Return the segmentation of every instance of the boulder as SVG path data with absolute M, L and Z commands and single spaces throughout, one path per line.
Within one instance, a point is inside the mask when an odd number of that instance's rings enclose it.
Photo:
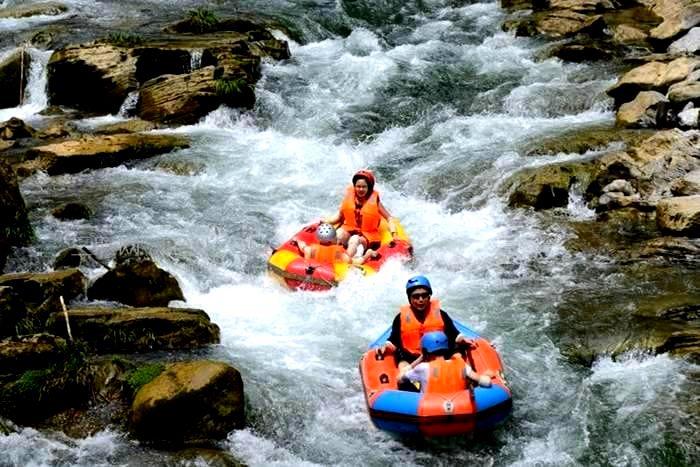
M 72 46 L 55 51 L 48 62 L 48 93 L 50 102 L 55 105 L 63 105 L 91 112 L 116 114 L 129 93 L 137 88 L 138 84 L 136 76 L 137 57 L 133 50 L 106 44 L 99 43 L 90 45 Z
M 616 125 L 620 127 L 629 128 L 653 128 L 657 126 L 657 122 L 656 118 L 658 111 L 658 106 L 660 102 L 669 102 L 664 95 L 655 91 L 641 91 L 633 101 L 622 104 L 619 108 L 616 115 Z
M 36 133 L 34 129 L 24 123 L 21 119 L 13 117 L 7 121 L 0 123 L 0 139 L 5 140 L 14 140 L 33 137 Z
M 56 270 L 75 268 L 79 267 L 82 263 L 82 251 L 76 248 L 68 248 L 59 252 L 57 256 L 54 261 L 53 269 Z
M 130 416 L 131 431 L 138 439 L 154 443 L 179 445 L 186 444 L 206 444 L 225 437 L 233 429 L 242 428 L 245 420 L 243 383 L 239 372 L 234 368 L 224 363 L 211 361 L 176 362 L 167 366 L 165 371 L 138 391 L 132 404 Z
M 611 10 L 617 8 L 619 5 L 617 1 L 609 0 L 549 0 L 549 9 L 556 10 L 568 10 L 578 12 L 599 12 L 605 10 Z
M 597 199 L 604 193 L 602 189 L 617 179 L 628 180 L 640 196 L 624 199 L 617 195 L 608 196 L 610 201 L 614 198 L 621 200 L 620 207 L 632 205 L 636 209 L 643 211 L 654 210 L 658 201 L 669 195 L 671 182 L 678 178 L 678 174 L 685 173 L 700 168 L 700 144 L 700 134 L 696 131 L 683 132 L 679 130 L 657 131 L 652 136 L 623 151 L 614 151 L 605 153 L 593 159 L 563 162 L 525 169 L 514 174 L 504 185 L 509 197 L 509 205 L 514 206 L 531 206 L 537 209 L 544 209 L 567 206 L 569 187 L 576 182 L 584 192 L 584 197 L 589 202 L 589 206 L 595 208 L 598 203 Z
M 124 264 L 117 264 L 114 268 L 95 280 L 88 290 L 88 295 L 91 299 L 115 301 L 136 307 L 151 306 L 166 306 L 173 300 L 185 300 L 176 278 L 166 271 L 162 270 L 152 260 L 143 260 Z
M 0 338 L 4 337 L 17 335 L 17 324 L 27 315 L 27 309 L 23 302 L 11 287 L 5 286 L 0 286 Z
M 199 348 L 220 342 L 219 326 L 211 322 L 207 314 L 203 310 L 180 308 L 112 308 L 91 306 L 89 307 L 71 307 L 68 312 L 73 338 L 97 353 L 126 353 L 145 352 L 157 350 L 181 350 Z M 50 315 L 46 325 L 50 332 L 68 338 L 63 312 L 56 312 Z
M 651 135 L 651 130 L 631 129 L 623 129 L 612 127 L 595 125 L 594 126 L 565 131 L 560 134 L 552 136 L 539 136 L 527 142 L 522 151 L 526 156 L 539 156 L 553 154 L 583 154 L 590 151 L 601 150 L 616 142 L 626 146 L 633 146 L 646 139 Z
M 4 264 L 7 247 L 13 245 L 27 245 L 31 240 L 33 236 L 33 232 L 28 219 L 28 215 L 25 203 L 20 193 L 17 178 L 12 168 L 4 162 L 0 160 L 0 265 Z
M 11 373 L 18 374 L 31 370 L 40 368 L 44 368 L 62 359 L 62 352 L 66 349 L 67 345 L 65 340 L 59 337 L 47 334 L 36 334 L 7 338 L 0 341 L 0 366 L 3 374 Z
M 505 188 L 510 192 L 508 204 L 512 207 L 521 207 L 530 206 L 537 210 L 548 209 L 567 206 L 569 199 L 569 187 L 576 182 L 584 171 L 578 163 L 561 163 L 548 165 L 523 170 L 513 176 Z
M 689 102 L 691 102 L 695 105 L 700 103 L 700 82 L 696 81 L 683 81 L 673 84 L 669 89 L 667 95 L 669 101 L 674 103 L 678 107 L 682 107 Z
M 76 268 L 46 273 L 17 273 L 0 275 L 0 286 L 5 286 L 12 287 L 25 303 L 31 306 L 37 306 L 45 303 L 48 299 L 63 296 L 66 302 L 84 293 L 87 278 Z
M 250 108 L 254 105 L 255 99 L 253 90 L 243 77 L 228 79 L 218 79 L 215 73 L 217 69 L 213 66 L 207 66 L 184 75 L 165 75 L 146 82 L 141 88 L 139 101 L 137 107 L 137 113 L 143 119 L 165 123 L 190 124 L 195 123 L 201 118 L 221 105 L 226 104 L 232 107 L 239 107 Z
M 75 203 L 73 202 L 64 204 L 52 210 L 52 215 L 59 220 L 71 220 L 88 219 L 93 216 L 91 209 L 80 203 Z
M 596 44 L 561 44 L 553 47 L 548 54 L 566 61 L 580 63 L 578 62 L 592 61 L 609 60 L 612 56 L 611 52 Z
M 25 90 L 31 63 L 31 57 L 24 48 L 19 48 L 0 61 L 0 85 L 4 91 L 0 95 L 0 108 L 10 108 L 19 106 Z
M 534 23 L 535 28 L 539 34 L 552 38 L 560 38 L 573 36 L 577 34 L 581 34 L 593 37 L 600 37 L 605 29 L 606 25 L 602 15 L 587 15 L 568 10 L 553 10 L 533 15 Z
M 648 34 L 642 30 L 629 24 L 620 24 L 612 27 L 612 41 L 621 44 L 638 44 L 643 43 L 648 39 Z
M 677 117 L 678 123 L 679 128 L 686 129 L 692 129 L 700 127 L 700 108 L 688 108 L 678 113 Z
M 40 15 L 47 16 L 56 16 L 66 12 L 68 8 L 64 5 L 56 2 L 44 2 L 44 3 L 17 5 L 5 7 L 0 11 L 0 18 L 23 18 Z
M 694 27 L 688 31 L 688 33 L 668 46 L 668 53 L 679 54 L 689 54 L 687 55 L 696 54 L 700 49 L 700 27 Z
M 696 237 L 700 236 L 700 195 L 693 195 L 691 196 L 674 197 L 660 200 L 657 205 L 657 223 L 660 229 L 663 231 L 677 235 L 684 235 L 692 237 Z
M 700 169 L 694 170 L 686 174 L 681 178 L 674 180 L 671 185 L 671 191 L 674 196 L 687 196 L 700 194 Z
M 630 101 L 641 92 L 654 90 L 663 93 L 674 83 L 684 80 L 700 65 L 700 60 L 688 57 L 682 57 L 667 63 L 653 61 L 632 69 L 623 75 L 614 86 L 607 90 L 607 94 L 614 98 L 616 107 L 626 102 Z
M 663 21 L 657 26 L 650 31 L 650 37 L 655 40 L 661 43 L 667 43 L 671 41 L 700 23 L 700 4 L 695 0 L 655 0 L 651 5 L 651 9 L 653 13 L 660 17 Z
M 24 156 L 25 161 L 16 165 L 18 173 L 25 176 L 40 170 L 45 171 L 50 175 L 79 172 L 86 169 L 96 169 L 117 166 L 132 160 L 142 159 L 190 146 L 187 138 L 175 135 L 145 134 L 117 134 L 93 136 L 87 134 L 76 140 L 71 140 L 35 147 L 27 150 Z

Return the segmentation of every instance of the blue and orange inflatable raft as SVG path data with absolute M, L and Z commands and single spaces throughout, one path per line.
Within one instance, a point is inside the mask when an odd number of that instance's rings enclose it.
M 448 393 L 424 393 L 398 389 L 399 372 L 394 354 L 377 355 L 375 349 L 385 343 L 391 333 L 391 327 L 369 346 L 369 350 L 362 356 L 359 367 L 369 415 L 375 426 L 381 429 L 402 434 L 430 437 L 451 436 L 490 429 L 507 418 L 512 409 L 512 398 L 503 373 L 503 366 L 499 355 L 491 344 L 465 325 L 454 321 L 460 332 L 466 336 L 475 340 L 475 347 L 465 352 L 465 360 L 477 373 L 491 376 L 491 387 L 472 386 L 465 383 L 464 390 Z
M 345 278 L 351 269 L 359 270 L 363 275 L 370 275 L 376 273 L 384 263 L 393 258 L 408 262 L 412 257 L 412 246 L 401 224 L 396 220 L 397 238 L 393 239 L 386 222 L 383 218 L 379 227 L 381 241 L 377 258 L 367 260 L 363 265 L 351 265 L 339 262 L 331 263 L 305 259 L 303 253 L 296 242 L 301 241 L 309 245 L 319 244 L 315 234 L 319 223 L 314 223 L 306 226 L 291 238 L 274 250 L 267 263 L 268 271 L 285 286 L 291 289 L 310 290 L 318 291 L 332 288 Z

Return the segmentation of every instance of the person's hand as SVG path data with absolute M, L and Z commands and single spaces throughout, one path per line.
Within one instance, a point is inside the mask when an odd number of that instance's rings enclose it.
M 466 346 L 471 348 L 476 347 L 474 339 L 467 338 L 467 337 L 460 333 L 456 338 L 455 340 L 455 344 L 459 346 L 460 345 Z
M 376 349 L 376 351 L 377 355 L 382 356 L 386 354 L 386 353 L 393 352 L 396 350 L 396 346 L 392 343 L 388 341 L 381 346 Z
M 491 377 L 490 379 L 488 375 L 483 374 L 478 377 L 478 382 L 479 386 L 484 387 L 490 387 L 491 385 Z

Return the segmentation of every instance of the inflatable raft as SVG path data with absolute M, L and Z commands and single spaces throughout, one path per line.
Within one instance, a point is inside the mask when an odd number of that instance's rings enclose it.
M 381 247 L 377 250 L 379 254 L 377 258 L 369 259 L 362 265 L 351 265 L 344 263 L 328 263 L 305 259 L 298 245 L 299 240 L 309 245 L 319 244 L 316 237 L 317 222 L 306 226 L 291 238 L 274 250 L 268 261 L 268 271 L 284 285 L 290 289 L 313 290 L 327 290 L 335 286 L 344 279 L 351 269 L 359 270 L 363 275 L 375 274 L 387 260 L 397 258 L 405 262 L 412 258 L 412 246 L 400 223 L 396 220 L 397 238 L 393 239 L 389 231 L 386 221 L 382 219 L 379 229 L 381 234 Z
M 425 393 L 409 390 L 399 390 L 397 363 L 393 354 L 377 355 L 375 349 L 385 343 L 391 333 L 391 327 L 369 346 L 369 350 L 361 357 L 360 372 L 367 405 L 371 420 L 380 429 L 404 434 L 430 437 L 459 435 L 479 430 L 488 430 L 508 417 L 512 408 L 511 392 L 507 386 L 500 357 L 492 345 L 472 330 L 455 320 L 456 328 L 466 336 L 475 340 L 476 346 L 465 353 L 464 360 L 479 374 L 485 373 L 491 376 L 491 387 L 465 386 L 464 390 L 451 393 Z

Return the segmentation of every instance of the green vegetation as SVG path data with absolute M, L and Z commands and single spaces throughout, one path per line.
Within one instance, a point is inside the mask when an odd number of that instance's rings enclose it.
M 117 46 L 122 47 L 132 47 L 137 46 L 143 44 L 144 40 L 140 35 L 122 31 L 118 31 L 111 33 L 105 38 L 101 41 Z
M 242 78 L 237 78 L 235 79 L 222 79 L 216 80 L 215 87 L 217 95 L 223 98 L 230 98 L 235 97 L 241 94 L 244 88 L 248 86 L 246 80 Z
M 163 363 L 152 363 L 137 368 L 128 374 L 126 379 L 126 383 L 133 395 L 144 385 L 150 382 L 163 372 L 165 367 Z
M 219 20 L 215 13 L 204 7 L 199 7 L 188 12 L 188 18 L 192 31 L 198 33 L 204 33 L 214 31 L 219 23 Z

